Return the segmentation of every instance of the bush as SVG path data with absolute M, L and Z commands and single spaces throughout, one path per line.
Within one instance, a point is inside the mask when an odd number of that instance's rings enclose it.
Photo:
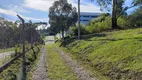
M 111 29 L 111 17 L 109 16 L 107 17 L 105 17 L 105 19 L 99 22 L 96 22 L 95 20 L 94 24 L 91 24 L 87 26 L 87 30 L 90 34 L 93 33 L 100 32 L 106 30 Z M 96 19 L 97 19 L 97 18 L 96 17 Z M 93 22 L 92 21 L 92 23 L 93 23 Z
M 70 26 L 71 35 L 73 36 L 77 36 L 78 34 L 78 26 L 72 26 L 71 28 Z M 80 28 L 80 32 L 81 30 L 80 34 L 83 35 L 89 34 L 88 29 L 87 31 L 86 26 L 81 25 Z
M 126 29 L 131 27 L 132 26 L 128 23 L 130 23 L 127 17 L 119 17 L 117 21 L 118 21 L 118 27 L 121 29 Z
M 97 18 L 94 19 L 88 22 L 90 23 L 87 25 L 94 25 L 95 23 L 104 21 L 106 18 L 107 17 L 111 15 L 108 13 L 107 14 L 103 14 Z

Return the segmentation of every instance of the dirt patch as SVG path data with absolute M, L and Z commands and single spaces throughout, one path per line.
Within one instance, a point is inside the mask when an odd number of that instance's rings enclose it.
M 44 48 L 43 48 L 39 59 L 37 63 L 37 67 L 35 71 L 33 73 L 32 80 L 47 80 L 47 64 L 46 60 L 47 62 L 46 57 L 46 49 L 45 51 L 46 47 L 44 45 Z
M 71 66 L 72 69 L 77 76 L 78 78 L 78 80 L 98 80 L 98 79 L 93 77 L 90 72 L 86 70 L 78 64 L 77 63 L 76 61 L 71 59 L 71 57 L 66 54 L 57 47 L 55 47 L 56 49 L 62 57 L 66 63 L 67 65 Z

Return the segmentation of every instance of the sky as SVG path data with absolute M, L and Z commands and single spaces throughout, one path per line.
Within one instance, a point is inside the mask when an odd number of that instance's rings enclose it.
M 33 22 L 37 22 L 41 21 L 44 22 L 48 22 L 49 20 L 48 15 L 49 9 L 52 5 L 55 0 L 0 0 L 0 16 L 5 18 L 9 20 L 18 20 L 17 16 L 16 16 L 17 14 L 24 18 L 26 22 L 27 21 L 32 20 Z M 91 2 L 91 0 L 81 0 L 81 12 L 87 12 L 102 13 L 100 10 L 100 6 L 95 2 Z M 77 0 L 68 0 L 69 4 L 70 3 L 77 8 Z M 126 5 L 129 6 L 131 5 L 132 0 L 126 0 Z M 132 9 L 128 11 L 129 12 L 133 11 L 132 10 Z

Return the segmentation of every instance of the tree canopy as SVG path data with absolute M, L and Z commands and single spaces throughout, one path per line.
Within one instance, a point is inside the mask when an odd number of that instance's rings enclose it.
M 49 13 L 49 22 L 51 26 L 51 30 L 52 30 L 56 33 L 60 32 L 61 31 L 62 31 L 62 35 L 64 38 L 64 31 L 67 31 L 71 25 L 75 25 L 75 24 L 77 20 L 77 15 L 76 8 L 74 7 L 70 4 L 69 4 L 67 0 L 58 0 L 60 1 L 55 1 L 51 7 L 50 6 Z

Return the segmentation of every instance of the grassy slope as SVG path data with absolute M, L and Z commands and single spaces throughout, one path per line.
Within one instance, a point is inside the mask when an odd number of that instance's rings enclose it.
M 137 29 L 123 30 L 119 31 L 107 32 L 103 32 L 99 34 L 99 35 L 89 39 L 81 40 L 77 40 L 66 45 L 67 50 L 70 51 L 71 51 L 72 55 L 74 56 L 81 61 L 86 62 L 91 67 L 95 69 L 105 76 L 107 76 L 113 80 L 141 80 L 142 78 L 142 36 L 141 31 L 142 33 L 142 28 L 139 28 Z
M 48 45 L 47 48 L 47 54 L 48 68 L 48 79 L 59 80 L 77 80 L 76 76 L 75 75 L 69 66 L 67 66 L 61 57 L 56 50 L 53 45 Z

